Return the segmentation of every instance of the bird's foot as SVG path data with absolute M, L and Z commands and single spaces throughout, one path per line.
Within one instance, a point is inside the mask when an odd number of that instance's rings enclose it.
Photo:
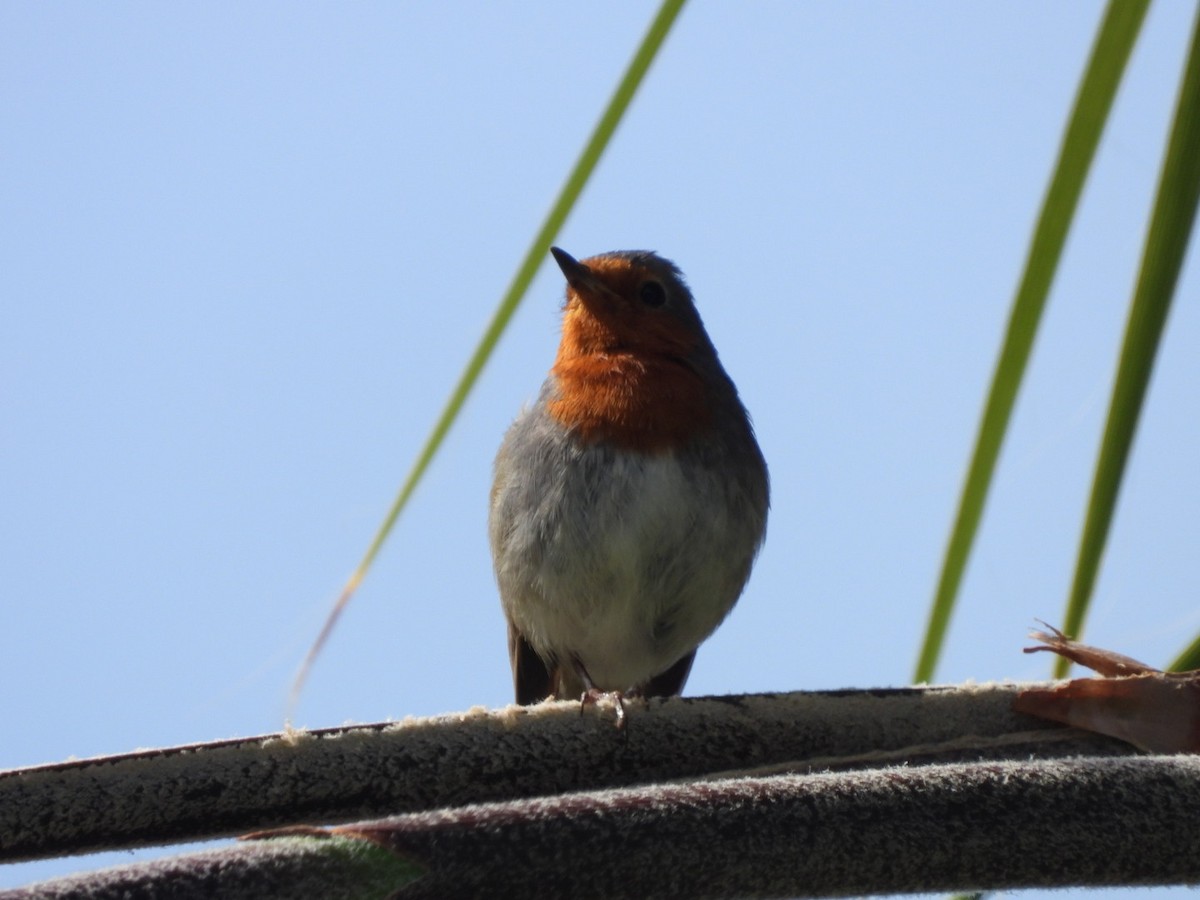
M 580 710 L 581 717 L 586 708 L 598 704 L 601 700 L 613 702 L 615 710 L 615 727 L 619 730 L 623 730 L 626 726 L 626 695 L 620 691 L 603 691 L 593 687 L 589 687 L 582 694 L 580 698 L 581 705 Z

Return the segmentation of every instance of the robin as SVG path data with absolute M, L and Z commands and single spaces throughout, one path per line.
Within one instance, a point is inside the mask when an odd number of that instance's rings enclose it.
M 504 613 L 517 703 L 531 704 L 549 697 L 591 700 L 615 694 L 619 725 L 623 722 L 622 696 L 672 696 L 682 691 L 698 647 L 724 619 L 742 592 L 765 534 L 769 492 L 767 468 L 746 411 L 709 338 L 679 269 L 671 262 L 646 250 L 610 252 L 579 261 L 559 248 L 550 249 L 567 282 L 561 340 L 553 366 L 533 406 L 523 410 L 507 432 L 498 453 L 490 502 L 489 536 Z

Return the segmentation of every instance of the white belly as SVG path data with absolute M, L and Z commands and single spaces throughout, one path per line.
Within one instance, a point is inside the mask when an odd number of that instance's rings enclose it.
M 505 522 L 504 546 L 497 569 L 503 605 L 519 631 L 540 655 L 565 665 L 580 662 L 595 686 L 603 690 L 626 690 L 661 672 L 704 640 L 728 613 L 744 584 L 762 530 L 744 523 L 747 500 L 727 476 L 669 454 L 647 457 L 592 447 L 544 482 L 545 489 Z

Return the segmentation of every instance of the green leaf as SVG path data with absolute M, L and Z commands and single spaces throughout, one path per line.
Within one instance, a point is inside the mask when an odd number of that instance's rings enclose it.
M 1197 636 L 1188 647 L 1183 650 L 1170 665 L 1167 670 L 1174 672 L 1182 672 L 1200 669 L 1200 636 Z
M 1102 23 L 1064 135 L 1057 164 L 1044 200 L 1010 316 L 951 533 L 914 676 L 916 683 L 932 679 L 970 552 L 979 525 L 995 467 L 1039 323 L 1068 232 L 1118 86 L 1148 6 L 1148 0 L 1111 0 Z
M 1116 503 L 1166 321 L 1193 228 L 1200 191 L 1200 17 L 1196 23 L 1147 236 L 1138 281 L 1128 319 L 1080 545 L 1073 582 L 1064 619 L 1063 631 L 1078 638 L 1093 590 L 1115 510 Z M 1070 665 L 1066 659 L 1056 662 L 1056 675 L 1063 677 Z
M 683 6 L 685 0 L 664 0 L 542 225 L 533 240 L 434 426 L 362 559 L 346 583 L 328 618 L 294 680 L 288 707 L 289 718 L 307 674 L 345 607 L 361 583 L 444 440 L 539 268 L 545 261 L 551 243 L 565 222 L 604 152 Z

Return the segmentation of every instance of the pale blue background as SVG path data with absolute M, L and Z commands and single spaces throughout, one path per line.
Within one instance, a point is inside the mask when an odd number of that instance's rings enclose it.
M 274 730 L 280 727 L 288 682 L 335 595 L 365 547 L 653 13 L 654 4 L 46 4 L 0 5 L 0 290 L 0 592 L 5 624 L 0 636 L 0 768 Z M 775 489 L 768 542 L 741 605 L 699 655 L 689 694 L 906 684 L 910 675 L 984 394 L 1033 222 L 1102 7 L 1098 2 L 693 4 L 688 7 L 558 243 L 579 256 L 617 248 L 656 248 L 685 269 L 715 343 L 754 416 Z M 1114 112 L 1045 319 L 938 678 L 948 681 L 1043 677 L 1050 660 L 1019 653 L 1035 617 L 1060 621 L 1135 268 L 1194 7 L 1169 0 L 1153 7 Z M 312 676 L 297 721 L 311 728 L 504 704 L 511 698 L 507 656 L 484 530 L 491 460 L 505 426 L 535 391 L 554 354 L 562 277 L 547 264 L 401 524 Z M 1163 665 L 1198 632 L 1200 277 L 1194 257 L 1179 288 L 1089 624 L 1088 640 Z M 100 863 L 70 860 L 0 869 L 3 886 Z

